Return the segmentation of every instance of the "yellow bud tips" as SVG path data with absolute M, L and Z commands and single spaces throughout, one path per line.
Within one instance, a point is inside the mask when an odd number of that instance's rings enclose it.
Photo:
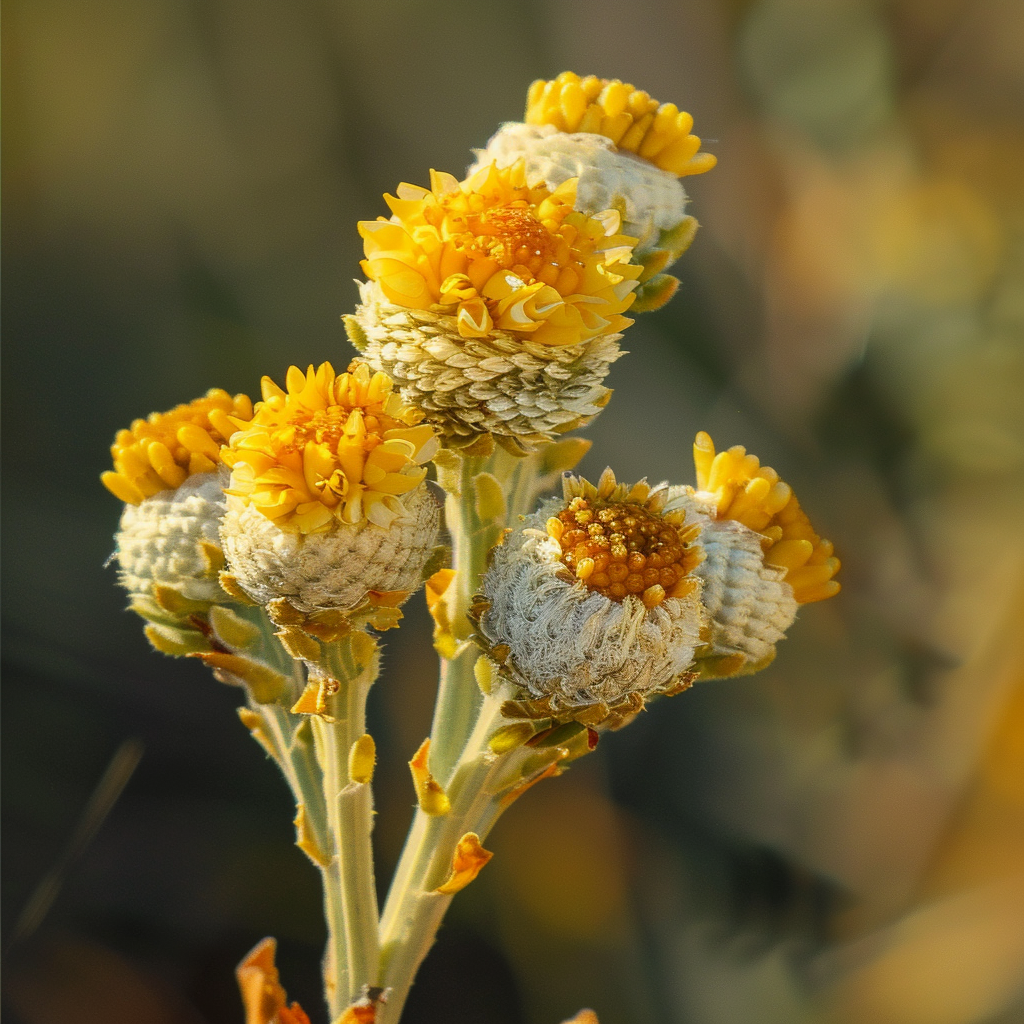
M 735 521 L 761 535 L 765 564 L 785 570 L 785 582 L 792 587 L 795 600 L 801 604 L 827 599 L 840 591 L 840 583 L 833 578 L 840 568 L 840 562 L 833 554 L 833 545 L 816 533 L 789 486 L 781 481 L 776 470 L 761 466 L 758 458 L 739 445 L 717 454 L 710 435 L 702 431 L 695 436 L 694 453 L 698 496 L 712 501 L 717 519 Z
M 434 891 L 439 894 L 450 895 L 460 891 L 476 878 L 480 871 L 493 857 L 493 853 L 484 849 L 477 834 L 469 831 L 459 841 L 453 854 L 451 870 L 445 882 Z
M 426 471 L 420 465 L 432 458 L 439 445 L 431 427 L 420 423 L 423 414 L 400 400 L 389 377 L 359 364 L 339 376 L 328 362 L 302 373 L 296 366 L 289 369 L 284 390 L 268 378 L 263 379 L 263 401 L 258 404 L 251 422 L 236 434 L 222 456 L 233 472 L 228 492 L 289 533 L 308 534 L 326 530 L 335 522 L 354 524 L 367 521 L 386 528 L 406 511 L 401 498 L 423 481 Z
M 135 420 L 129 429 L 119 431 L 111 448 L 114 470 L 102 474 L 101 481 L 108 490 L 125 503 L 136 505 L 161 491 L 177 489 L 189 476 L 214 471 L 221 460 L 220 450 L 234 431 L 252 416 L 252 406 L 248 397 L 240 394 L 233 397 L 223 390 L 211 389 L 206 396 L 163 413 L 153 413 L 148 418 Z
M 366 257 L 361 266 L 369 279 L 376 282 L 387 301 L 400 307 L 451 316 L 461 339 L 479 339 L 502 333 L 550 347 L 571 346 L 604 335 L 616 334 L 632 322 L 622 315 L 633 300 L 633 291 L 642 268 L 630 260 L 635 239 L 620 234 L 620 215 L 612 209 L 589 215 L 575 211 L 576 181 L 572 178 L 552 190 L 542 184 L 528 185 L 524 162 L 502 169 L 491 163 L 461 182 L 448 174 L 432 172 L 430 190 L 402 183 L 396 196 L 385 196 L 393 217 L 358 223 Z
M 564 72 L 552 81 L 537 80 L 529 88 L 525 120 L 528 125 L 552 125 L 561 132 L 598 134 L 610 139 L 618 148 L 633 153 L 677 177 L 702 173 L 716 166 L 717 158 L 711 154 L 698 152 L 702 140 L 691 133 L 693 117 L 670 103 L 661 104 L 646 93 L 616 79 L 600 79 L 594 76 L 581 77 L 571 72 Z

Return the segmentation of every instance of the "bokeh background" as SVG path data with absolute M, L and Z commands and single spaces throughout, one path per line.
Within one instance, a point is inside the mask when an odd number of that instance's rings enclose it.
M 316 873 L 293 844 L 287 790 L 233 715 L 239 695 L 194 666 L 151 653 L 105 566 L 120 508 L 97 482 L 115 429 L 217 386 L 256 394 L 260 375 L 350 354 L 338 319 L 356 301 L 357 221 L 384 212 L 381 193 L 436 168 L 460 172 L 501 121 L 520 117 L 528 83 L 566 69 L 624 79 L 690 110 L 719 167 L 687 183 L 702 230 L 676 270 L 684 282 L 674 302 L 631 327 L 585 470 L 689 481 L 693 432 L 706 428 L 720 445 L 743 443 L 782 473 L 844 561 L 839 598 L 804 610 L 774 665 L 758 677 L 709 685 L 659 704 L 560 780 L 539 787 L 512 809 L 493 834 L 494 862 L 457 901 L 409 1003 L 408 1024 L 553 1024 L 590 1005 L 605 1024 L 1004 1024 L 1024 1019 L 1024 6 L 1016 0 L 535 0 L 512 4 L 401 0 L 6 0 L 3 13 L 4 356 L 4 1011 L 9 1024 L 239 1024 L 233 965 L 264 934 L 276 934 L 288 992 L 323 1022 L 317 971 L 323 935 Z M 387 675 L 370 698 L 380 751 L 377 842 L 384 880 L 398 853 L 413 803 L 404 764 L 427 730 L 436 669 L 420 601 L 387 642 Z M 75 843 L 76 827 L 115 752 L 131 739 L 144 745 L 140 764 L 94 838 Z M 16 928 L 33 891 L 65 863 L 50 912 Z

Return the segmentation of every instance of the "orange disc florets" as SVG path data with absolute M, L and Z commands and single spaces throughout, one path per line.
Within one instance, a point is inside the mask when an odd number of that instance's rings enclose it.
M 628 502 L 605 505 L 575 496 L 566 507 L 548 522 L 548 534 L 558 540 L 562 550 L 561 562 L 587 587 L 614 601 L 622 601 L 629 593 L 639 597 L 649 609 L 655 607 L 667 597 L 682 597 L 694 588 L 695 580 L 688 574 L 700 561 L 699 549 L 690 547 L 700 528 L 672 522 L 637 503 Z

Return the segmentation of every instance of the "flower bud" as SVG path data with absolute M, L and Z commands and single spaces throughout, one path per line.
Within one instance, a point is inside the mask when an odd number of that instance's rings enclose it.
M 232 582 L 260 604 L 283 599 L 302 614 L 351 609 L 368 598 L 393 607 L 422 583 L 424 568 L 435 547 L 439 521 L 438 505 L 425 486 L 422 466 L 437 450 L 437 439 L 431 427 L 420 424 L 422 413 L 401 401 L 385 373 L 372 374 L 364 363 L 339 376 L 328 363 L 304 373 L 292 366 L 285 391 L 264 377 L 264 401 L 258 404 L 251 422 L 234 435 L 223 459 L 232 467 L 228 507 L 220 532 Z
M 701 431 L 693 444 L 698 487 L 671 488 L 669 507 L 695 512 L 702 523 L 700 542 L 707 556 L 696 572 L 703 581 L 703 600 L 710 622 L 710 643 L 697 654 L 702 675 L 717 676 L 755 671 L 773 660 L 776 646 L 794 620 L 799 605 L 832 597 L 841 589 L 834 577 L 840 567 L 831 543 L 819 537 L 790 489 L 773 469 L 763 466 L 740 445 L 717 454 L 710 436 Z
M 225 509 L 224 485 L 229 477 L 220 457 L 221 444 L 253 413 L 249 398 L 213 389 L 204 397 L 162 413 L 154 413 L 117 434 L 111 452 L 115 468 L 101 475 L 105 487 L 126 503 L 117 535 L 114 558 L 119 565 L 119 581 L 132 597 L 132 608 L 152 620 L 177 626 L 187 622 L 189 616 L 216 603 L 229 602 L 216 577 L 223 564 L 218 528 Z
M 535 81 L 529 91 L 524 123 L 506 123 L 478 155 L 471 172 L 492 161 L 503 167 L 524 160 L 528 177 L 555 189 L 568 179 L 578 179 L 576 209 L 588 214 L 613 207 L 623 214 L 623 231 L 637 239 L 635 258 L 645 266 L 632 311 L 638 313 L 657 308 L 669 300 L 679 282 L 663 272 L 691 243 L 698 223 L 684 212 L 688 198 L 678 177 L 708 171 L 717 163 L 714 155 L 698 152 L 701 139 L 689 133 L 694 119 L 671 103 L 662 104 L 629 84 L 566 72 L 551 81 Z
M 563 498 L 548 501 L 494 549 L 483 588 L 486 605 L 477 609 L 481 637 L 493 660 L 534 699 L 521 704 L 521 713 L 601 724 L 638 711 L 648 696 L 685 688 L 701 628 L 700 583 L 694 572 L 703 554 L 695 542 L 699 527 L 687 523 L 684 511 L 665 511 L 666 488 L 652 489 L 642 482 L 631 487 L 617 484 L 613 473 L 607 469 L 596 486 L 568 474 L 563 481 Z
M 394 215 L 388 220 L 360 222 L 366 255 L 362 265 L 370 281 L 361 287 L 362 304 L 345 320 L 350 338 L 370 365 L 391 375 L 407 400 L 415 402 L 441 430 L 448 445 L 467 446 L 487 434 L 517 451 L 528 450 L 555 435 L 582 425 L 595 416 L 611 394 L 601 383 L 620 352 L 618 342 L 641 268 L 630 260 L 635 239 L 619 234 L 620 215 L 613 210 L 574 212 L 575 181 L 569 180 L 554 189 L 529 185 L 522 162 L 501 170 L 488 164 L 460 184 L 453 176 L 432 172 L 431 190 L 402 184 L 396 197 L 385 197 Z

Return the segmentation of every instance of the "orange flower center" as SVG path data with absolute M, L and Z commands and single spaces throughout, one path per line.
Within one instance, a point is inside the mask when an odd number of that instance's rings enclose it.
M 309 442 L 327 445 L 333 451 L 337 450 L 339 443 L 345 435 L 352 409 L 337 405 L 321 410 L 315 410 L 306 418 L 300 418 L 300 414 L 293 414 L 293 418 L 287 429 L 280 436 L 280 452 L 292 451 L 301 453 Z M 404 425 L 388 417 L 388 423 L 382 425 L 377 416 L 364 415 L 363 424 L 367 433 L 365 448 L 374 448 L 381 442 L 377 432 Z
M 555 254 L 554 237 L 525 204 L 521 206 L 501 206 L 485 211 L 470 222 L 465 236 L 456 239 L 457 246 L 473 255 L 490 257 L 506 270 L 518 265 L 526 266 L 535 272 Z
M 648 608 L 656 607 L 667 596 L 682 597 L 692 589 L 694 581 L 687 576 L 700 558 L 689 546 L 699 532 L 698 526 L 676 527 L 637 503 L 620 503 L 594 508 L 586 498 L 577 497 L 548 524 L 549 535 L 556 536 L 562 549 L 561 561 L 587 588 L 615 601 L 622 601 L 629 593 L 640 597 Z

